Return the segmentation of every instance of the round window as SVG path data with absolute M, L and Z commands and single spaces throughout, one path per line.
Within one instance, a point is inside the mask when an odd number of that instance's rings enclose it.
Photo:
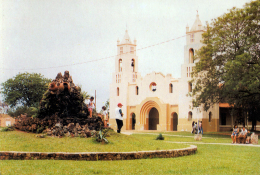
M 155 92 L 157 89 L 157 84 L 154 82 L 152 82 L 149 87 L 151 91 Z

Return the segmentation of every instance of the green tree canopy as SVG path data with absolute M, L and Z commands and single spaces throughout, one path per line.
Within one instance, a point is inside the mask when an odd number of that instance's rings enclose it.
M 191 95 L 194 97 L 193 105 L 196 106 L 202 104 L 206 111 L 212 105 L 219 102 L 227 102 L 236 108 L 242 108 L 251 114 L 251 118 L 254 120 L 258 119 L 260 106 L 260 58 L 259 60 L 260 52 L 260 0 L 256 0 L 246 4 L 243 9 L 233 8 L 227 13 L 215 19 L 209 24 L 207 24 L 207 30 L 203 35 L 203 47 L 197 51 L 195 59 L 199 59 L 194 69 L 192 82 L 195 86 Z
M 81 96 L 82 94 L 83 98 L 84 101 L 90 99 L 90 95 L 85 91 L 81 91 Z
M 20 73 L 18 74 L 14 77 L 9 79 L 5 82 L 0 85 L 2 85 L 1 92 L 2 93 L 4 97 L 4 101 L 10 105 L 11 107 L 15 107 L 18 104 L 20 104 L 27 107 L 37 106 L 37 105 L 40 101 L 44 92 L 48 89 L 48 85 L 51 81 L 51 79 L 44 78 L 41 74 L 33 73 L 29 73 L 25 72 L 27 73 Z

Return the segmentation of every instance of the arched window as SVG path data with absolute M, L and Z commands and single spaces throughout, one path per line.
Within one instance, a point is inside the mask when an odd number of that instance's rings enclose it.
M 122 59 L 119 59 L 119 72 L 122 72 Z
M 132 71 L 135 72 L 135 60 L 133 59 L 132 58 L 131 63 Z
M 192 119 L 192 112 L 190 110 L 188 113 L 188 121 L 191 121 Z
M 189 50 L 189 63 L 194 63 L 194 50 L 195 49 L 191 48 Z
M 213 113 L 209 112 L 209 122 L 211 122 L 212 118 L 212 114 Z
M 119 96 L 119 87 L 117 87 L 117 96 Z
M 140 87 L 136 86 L 136 95 L 140 94 L 139 93 L 139 88 Z
M 169 85 L 169 93 L 173 93 L 173 86 L 171 82 Z
M 190 81 L 188 84 L 188 92 L 192 92 L 192 83 Z

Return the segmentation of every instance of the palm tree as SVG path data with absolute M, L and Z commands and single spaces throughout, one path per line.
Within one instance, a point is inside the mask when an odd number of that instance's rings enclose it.
M 81 91 L 81 94 L 83 97 L 84 102 L 90 98 L 90 95 L 85 91 Z

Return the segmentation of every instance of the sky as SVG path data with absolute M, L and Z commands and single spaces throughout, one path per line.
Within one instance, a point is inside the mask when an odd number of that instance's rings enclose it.
M 143 77 L 152 71 L 161 72 L 165 75 L 170 73 L 175 78 L 180 78 L 181 74 L 181 65 L 184 61 L 184 46 L 186 41 L 185 37 L 175 40 L 171 40 L 185 35 L 187 25 L 191 28 L 196 18 L 197 10 L 200 19 L 203 25 L 215 18 L 224 14 L 233 7 L 242 8 L 245 3 L 251 0 L 132 0 L 39 0 L 0 0 L 0 84 L 20 73 L 27 72 L 41 73 L 44 77 L 54 79 L 59 72 L 69 71 L 73 79 L 74 84 L 82 86 L 82 90 L 94 97 L 96 90 L 97 111 L 100 111 L 102 107 L 109 98 L 109 87 L 112 80 L 112 73 L 115 72 L 115 56 L 117 53 L 117 40 L 122 40 L 127 29 L 131 40 L 137 39 L 137 54 L 139 61 L 139 71 Z M 144 49 L 142 48 L 160 43 L 168 40 L 172 41 Z

